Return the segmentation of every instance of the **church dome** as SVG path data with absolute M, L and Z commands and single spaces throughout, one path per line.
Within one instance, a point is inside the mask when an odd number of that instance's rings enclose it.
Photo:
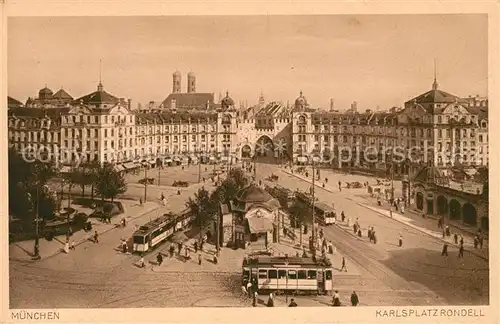
M 303 95 L 303 94 L 301 90 L 300 95 L 295 101 L 295 106 L 298 108 L 302 107 L 303 108 L 307 106 L 308 104 L 306 99 Z
M 48 98 L 52 97 L 53 93 L 49 88 L 45 87 L 39 91 L 39 98 Z
M 229 94 L 230 93 L 226 92 L 226 97 L 222 99 L 221 104 L 222 107 L 225 108 L 231 107 L 234 106 L 234 102 L 232 98 L 229 97 Z

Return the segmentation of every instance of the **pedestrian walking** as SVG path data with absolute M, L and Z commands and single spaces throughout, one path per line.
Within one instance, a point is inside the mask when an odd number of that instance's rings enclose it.
M 448 244 L 446 243 L 444 243 L 442 250 L 442 254 L 440 255 L 444 256 L 448 256 Z
M 170 257 L 171 259 L 174 255 L 175 251 L 175 247 L 172 245 L 171 244 L 169 248 Z
M 158 266 L 162 266 L 161 265 L 163 261 L 163 258 L 160 252 L 159 254 L 158 252 L 157 257 L 157 262 Z
M 446 237 L 447 235 L 449 237 L 451 234 L 450 229 L 448 225 L 446 225 L 445 229 L 446 233 Z
M 460 245 L 459 250 L 458 258 L 463 258 L 464 248 L 464 246 L 462 245 Z
M 345 220 L 345 216 L 344 211 L 341 212 L 341 217 L 343 223 Z
M 351 305 L 353 306 L 357 306 L 359 304 L 359 300 L 358 296 L 354 290 L 353 293 L 351 295 Z
M 339 306 L 341 306 L 340 298 L 339 294 L 337 290 L 336 289 L 332 299 L 332 305 L 336 307 Z
M 125 227 L 126 227 L 126 220 L 124 217 L 122 220 L 122 226 Z
M 124 253 L 124 255 L 127 251 L 127 245 L 125 240 L 123 240 L 121 244 L 122 249 L 122 253 Z
M 248 293 L 248 296 L 251 297 L 252 295 L 252 285 L 251 281 L 247 281 L 249 282 L 246 285 L 246 289 Z
M 182 247 L 182 243 L 178 243 L 178 254 L 180 257 Z
M 257 306 L 257 291 L 254 291 L 253 293 L 253 297 L 252 306 L 255 307 Z
M 288 307 L 297 307 L 298 306 L 293 298 L 292 298 Z
M 482 233 L 479 237 L 479 246 L 481 250 L 483 247 L 483 243 L 484 237 L 483 239 Z
M 402 205 L 401 204 L 400 209 L 401 214 L 404 214 L 404 205 Z
M 142 255 L 139 261 L 139 266 L 140 268 L 144 268 L 145 267 L 145 263 L 144 258 Z
M 201 267 L 202 262 L 202 258 L 201 253 L 198 253 L 198 263 Z
M 442 229 L 443 220 L 441 217 L 438 221 L 438 229 Z
M 98 233 L 99 232 L 95 231 L 94 236 L 94 243 L 98 243 Z
M 464 240 L 462 235 L 460 235 L 460 246 L 463 246 L 464 244 Z
M 70 244 L 70 250 L 75 250 L 75 243 L 73 239 Z
M 69 242 L 67 242 L 64 244 L 64 248 L 63 249 L 65 253 L 69 253 L 69 248 L 70 250 L 69 246 Z
M 453 237 L 454 239 L 454 244 L 458 244 L 458 235 L 455 233 Z
M 270 307 L 274 307 L 274 301 L 272 293 L 270 293 L 268 298 L 267 305 L 265 306 Z
M 399 237 L 399 247 L 402 247 L 403 243 L 403 238 L 401 234 Z
M 198 251 L 198 243 L 196 240 L 194 243 L 194 250 L 196 254 Z
M 343 271 L 347 272 L 346 262 L 344 257 L 342 257 L 342 260 L 341 267 L 340 271 L 345 270 Z
M 479 239 L 478 239 L 477 235 L 474 235 L 474 241 L 473 245 L 474 243 L 474 248 L 477 249 L 479 243 Z

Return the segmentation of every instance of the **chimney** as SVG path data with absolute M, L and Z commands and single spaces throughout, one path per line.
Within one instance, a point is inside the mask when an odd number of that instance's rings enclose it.
M 132 104 L 132 99 L 129 98 L 128 101 L 128 109 L 131 110 Z
M 334 111 L 334 102 L 333 98 L 331 99 L 330 100 L 330 111 Z

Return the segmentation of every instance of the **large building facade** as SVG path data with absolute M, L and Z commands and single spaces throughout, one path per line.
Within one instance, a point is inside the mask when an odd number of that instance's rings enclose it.
M 188 88 L 186 94 L 181 91 L 181 74 L 174 72 L 172 92 L 158 109 L 131 110 L 131 101 L 116 97 L 105 91 L 101 82 L 96 91 L 75 100 L 62 89 L 55 95 L 46 87 L 40 90 L 38 98 L 28 100 L 25 106 L 13 105 L 9 110 L 9 144 L 19 151 L 41 152 L 63 165 L 70 165 L 83 159 L 122 164 L 133 162 L 163 163 L 177 156 L 205 156 L 212 160 L 246 159 L 264 155 L 276 157 L 294 164 L 316 163 L 333 168 L 362 168 L 400 175 L 412 175 L 424 165 L 431 165 L 444 169 L 454 166 L 488 166 L 488 99 L 476 97 L 461 98 L 440 90 L 435 79 L 431 90 L 406 102 L 403 108 L 393 108 L 385 112 L 367 110 L 359 113 L 356 102 L 345 113 L 334 110 L 332 101 L 330 111 L 313 109 L 302 92 L 292 105 L 275 102 L 266 103 L 262 94 L 254 107 L 237 109 L 229 93 L 217 103 L 212 93 L 196 93 L 196 80 L 193 73 L 188 74 Z

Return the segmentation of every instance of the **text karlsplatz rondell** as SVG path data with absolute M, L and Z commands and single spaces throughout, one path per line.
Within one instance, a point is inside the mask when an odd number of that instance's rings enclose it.
M 416 317 L 481 317 L 485 316 L 483 309 L 475 309 L 471 308 L 463 309 L 449 309 L 430 308 L 426 309 L 402 309 L 380 310 L 376 310 L 376 317 L 389 318 Z

